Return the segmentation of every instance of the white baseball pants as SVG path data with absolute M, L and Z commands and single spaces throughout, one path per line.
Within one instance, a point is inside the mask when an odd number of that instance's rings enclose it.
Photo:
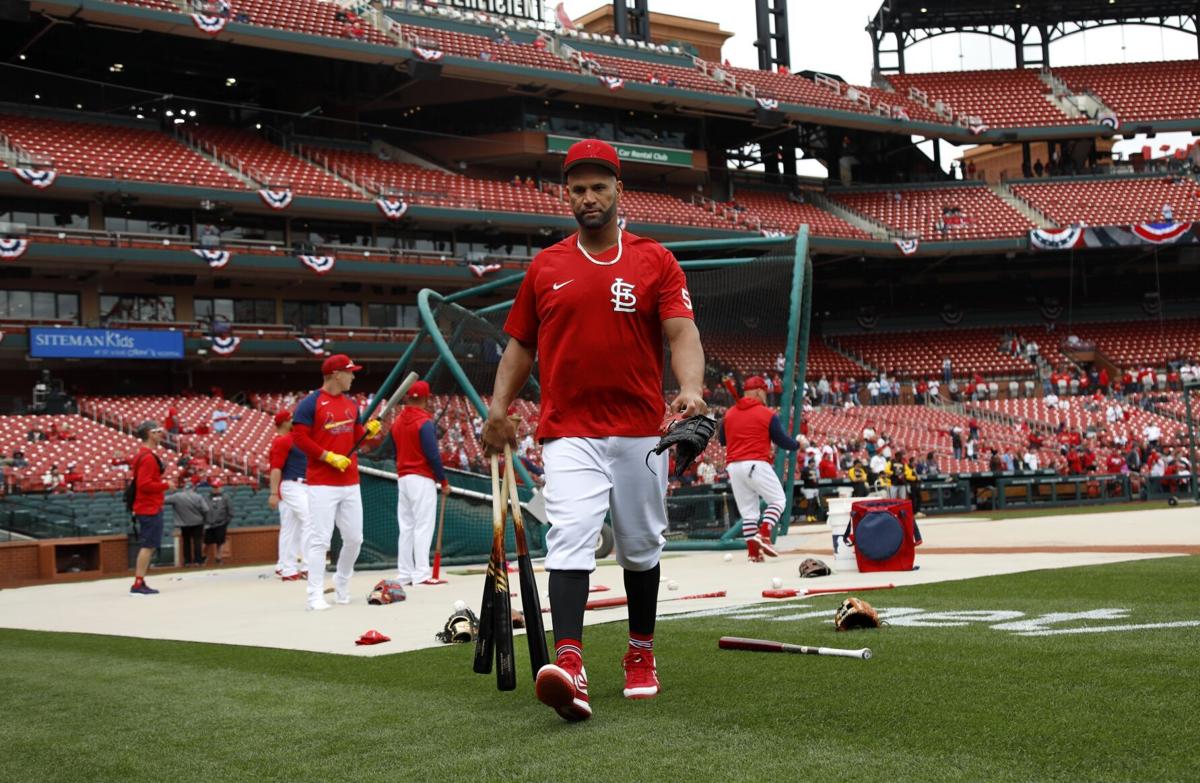
M 306 534 L 306 562 L 308 566 L 308 601 L 313 602 L 323 598 L 326 560 L 335 524 L 341 535 L 342 545 L 338 559 L 334 583 L 338 598 L 347 598 L 354 565 L 360 552 L 363 539 L 363 512 L 359 484 L 345 486 L 308 486 L 309 524 Z
M 665 498 L 667 484 L 668 454 L 646 456 L 658 442 L 658 437 L 612 437 L 601 438 L 564 437 L 547 441 L 543 449 L 546 513 L 550 527 L 546 536 L 548 550 L 545 564 L 546 570 L 594 570 L 596 541 L 607 514 L 611 514 L 617 562 L 627 570 L 644 571 L 657 565 L 664 546 L 667 521 Z
M 745 538 L 753 537 L 757 532 L 760 516 L 760 501 L 766 503 L 766 508 L 761 515 L 762 521 L 769 523 L 773 527 L 782 513 L 785 505 L 785 496 L 784 491 L 772 465 L 765 461 L 746 460 L 729 463 L 727 469 L 736 505 L 743 522 L 743 534 Z
M 437 484 L 433 479 L 421 475 L 413 474 L 398 477 L 397 519 L 399 531 L 397 555 L 398 559 L 397 580 L 403 584 L 417 584 L 432 577 L 429 555 L 434 532 L 437 506 Z
M 278 508 L 280 519 L 280 527 L 277 569 L 282 576 L 292 576 L 302 569 L 305 557 L 304 531 L 308 514 L 308 496 L 305 485 L 297 480 L 281 481 L 279 488 L 281 501 Z

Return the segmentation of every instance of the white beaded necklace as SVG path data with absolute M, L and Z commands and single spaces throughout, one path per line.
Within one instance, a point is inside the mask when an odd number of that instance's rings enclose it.
M 623 251 L 622 240 L 622 231 L 618 229 L 617 245 L 618 249 L 616 257 L 610 261 L 600 261 L 591 256 L 583 247 L 578 236 L 577 234 L 577 246 L 581 253 L 591 262 L 598 265 L 612 265 L 616 263 L 621 259 Z

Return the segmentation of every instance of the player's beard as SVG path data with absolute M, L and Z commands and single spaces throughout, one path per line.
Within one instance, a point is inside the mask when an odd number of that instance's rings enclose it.
M 583 228 L 593 230 L 602 229 L 615 219 L 617 208 L 617 202 L 615 199 L 609 208 L 598 213 L 587 214 L 582 212 L 575 212 L 574 216 L 578 224 Z

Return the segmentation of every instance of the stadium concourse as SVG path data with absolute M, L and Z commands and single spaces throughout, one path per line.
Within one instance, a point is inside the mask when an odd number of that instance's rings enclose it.
M 473 607 L 483 587 L 482 569 L 449 569 L 445 585 L 411 587 L 403 604 L 368 606 L 366 596 L 385 572 L 357 572 L 351 587 L 352 604 L 321 613 L 306 612 L 298 598 L 302 585 L 279 582 L 266 566 L 222 570 L 188 571 L 155 579 L 162 592 L 156 601 L 128 597 L 124 579 L 40 586 L 0 592 L 0 627 L 111 635 L 287 649 L 344 655 L 377 656 L 442 645 L 435 638 L 459 599 Z M 661 563 L 660 616 L 734 613 L 743 618 L 754 616 L 754 606 L 775 601 L 761 596 L 779 577 L 784 587 L 848 590 L 895 583 L 899 593 L 860 593 L 882 607 L 903 605 L 903 587 L 984 576 L 1112 563 L 1200 553 L 1195 507 L 997 520 L 949 517 L 920 521 L 924 544 L 917 549 L 917 571 L 858 573 L 832 557 L 827 525 L 800 526 L 776 543 L 781 555 L 763 564 L 747 563 L 740 552 L 728 561 L 719 551 L 667 555 Z M 621 569 L 611 560 L 599 563 L 590 583 L 612 588 L 592 595 L 596 599 L 623 596 Z M 825 559 L 835 573 L 818 579 L 799 579 L 797 565 L 810 555 Z M 587 611 L 586 625 L 625 620 L 625 609 L 620 607 Z M 356 647 L 354 640 L 372 628 L 391 638 L 391 643 Z M 676 600 L 722 591 L 723 597 Z M 808 612 L 803 599 L 790 607 Z M 539 575 L 539 589 L 546 590 L 545 573 Z

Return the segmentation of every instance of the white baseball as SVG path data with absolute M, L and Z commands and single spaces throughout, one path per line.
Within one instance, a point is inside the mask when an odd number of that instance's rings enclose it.
M 772 580 L 772 587 L 776 589 L 781 588 L 783 583 L 781 578 L 775 576 Z
M 724 561 L 727 562 L 731 562 L 732 560 L 732 555 L 728 553 L 727 552 L 724 556 Z
M 454 604 L 454 610 L 460 612 L 466 609 L 467 605 L 465 601 L 461 600 L 457 600 Z
M 678 589 L 679 585 L 675 580 L 668 580 L 667 584 L 668 590 L 674 591 Z

